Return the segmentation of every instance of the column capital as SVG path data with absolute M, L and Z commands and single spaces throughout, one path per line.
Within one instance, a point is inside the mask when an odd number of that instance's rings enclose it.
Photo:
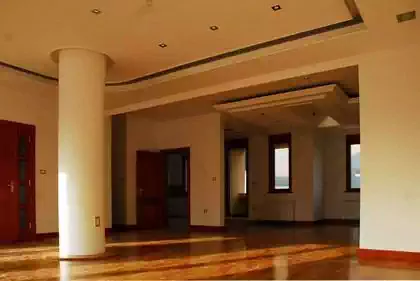
M 60 52 L 65 51 L 71 50 L 80 51 L 84 51 L 88 53 L 98 54 L 103 55 L 106 59 L 106 64 L 107 68 L 110 68 L 114 63 L 110 56 L 105 53 L 89 49 L 85 48 L 73 47 L 67 47 L 63 48 L 60 48 L 55 50 L 50 53 L 51 60 L 58 64 L 59 62 L 59 60 Z

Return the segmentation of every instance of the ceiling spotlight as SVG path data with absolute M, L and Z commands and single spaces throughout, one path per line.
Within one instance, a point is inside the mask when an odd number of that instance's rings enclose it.
M 403 13 L 396 16 L 398 24 L 403 22 L 412 20 L 416 19 L 416 11 L 414 10 L 412 11 Z
M 281 10 L 281 6 L 277 4 L 278 5 L 275 5 L 271 7 L 273 11 L 277 11 Z
M 167 46 L 168 45 L 164 43 L 160 43 L 158 46 L 162 48 L 166 48 Z
M 219 27 L 217 26 L 210 26 L 210 30 L 215 31 L 219 29 Z
M 92 13 L 96 15 L 99 15 L 103 12 L 99 9 L 92 9 L 91 12 Z

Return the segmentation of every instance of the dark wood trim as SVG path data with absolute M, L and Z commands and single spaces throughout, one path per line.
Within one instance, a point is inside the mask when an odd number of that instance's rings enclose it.
M 292 185 L 292 150 L 292 133 L 285 133 L 287 134 L 273 135 L 269 136 L 268 156 L 269 162 L 269 186 L 268 193 L 292 193 L 293 188 Z M 277 190 L 275 188 L 275 163 L 274 154 L 275 146 L 279 144 L 286 144 L 289 149 L 289 189 Z
M 190 225 L 189 230 L 192 232 L 200 232 L 211 233 L 215 233 L 226 232 L 227 230 L 226 226 L 208 226 L 194 225 Z
M 180 148 L 174 148 L 161 150 L 161 152 L 165 154 L 165 155 L 172 154 L 181 154 L 185 159 L 186 157 L 188 173 L 187 171 L 188 176 L 186 180 L 187 186 L 187 197 L 188 205 L 187 209 L 188 215 L 188 225 L 192 224 L 191 223 L 191 171 L 191 148 L 189 147 L 182 147 Z M 167 176 L 167 168 L 165 163 L 165 170 L 166 168 L 165 177 Z M 165 185 L 167 185 L 167 179 L 165 179 Z M 185 171 L 183 171 L 184 173 L 183 174 L 185 175 Z
M 360 193 L 360 189 L 352 189 L 351 186 L 351 145 L 354 144 L 360 144 L 360 135 L 358 134 L 353 134 L 351 135 L 346 135 L 346 190 L 344 191 L 349 192 L 356 193 Z
M 420 260 L 420 252 L 411 252 L 399 251 L 383 250 L 365 249 L 359 248 L 357 251 L 357 256 L 359 261 L 362 262 L 386 261 L 398 261 L 411 263 L 415 263 L 419 266 Z
M 35 239 L 37 241 L 41 241 L 53 239 L 58 239 L 59 237 L 59 233 L 57 232 L 52 232 L 50 233 L 42 233 L 36 234 Z
M 229 140 L 225 141 L 225 198 L 225 217 L 231 216 L 230 207 L 230 174 L 229 153 L 231 149 L 246 149 L 246 169 L 247 173 L 246 177 L 247 191 L 247 199 L 250 203 L 250 194 L 249 189 L 250 191 L 249 176 L 249 159 L 248 138 L 243 138 L 241 139 L 237 139 Z M 249 211 L 247 207 L 247 213 L 245 217 L 248 217 Z
M 327 225 L 329 226 L 333 225 L 356 226 L 356 227 L 360 225 L 360 221 L 359 220 L 351 219 L 320 219 L 322 220 L 310 221 L 296 221 L 274 220 L 256 220 L 252 222 L 254 223 L 262 225 L 280 226 L 301 227 L 310 227 Z

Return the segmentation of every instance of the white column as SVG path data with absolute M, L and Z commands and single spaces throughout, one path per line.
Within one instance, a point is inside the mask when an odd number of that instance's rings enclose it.
M 82 49 L 64 49 L 58 52 L 59 64 L 59 232 L 60 258 L 85 258 L 90 256 L 94 257 L 103 254 L 105 250 L 104 216 L 105 168 L 105 142 L 104 91 L 107 59 L 105 55 Z M 96 225 L 99 217 L 100 226 Z

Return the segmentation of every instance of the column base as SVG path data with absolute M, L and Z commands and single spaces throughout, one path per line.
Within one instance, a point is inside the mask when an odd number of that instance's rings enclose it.
M 92 255 L 71 255 L 64 257 L 59 257 L 59 260 L 62 261 L 91 261 L 107 259 L 115 256 L 116 255 L 108 252 L 106 252 L 104 253 Z

